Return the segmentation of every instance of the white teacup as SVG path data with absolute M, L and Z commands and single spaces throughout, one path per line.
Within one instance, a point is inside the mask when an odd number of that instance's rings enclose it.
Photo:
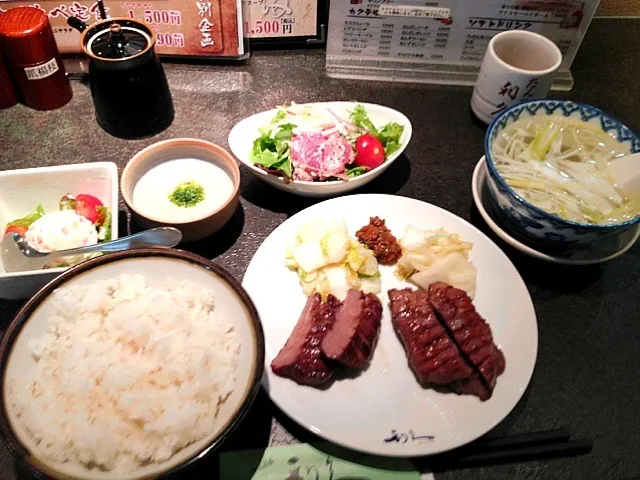
M 472 96 L 471 107 L 474 113 L 479 119 L 488 124 L 499 112 L 521 101 L 546 97 L 551 87 L 554 73 L 561 64 L 562 54 L 554 42 L 540 34 L 519 30 L 510 30 L 498 34 L 490 40 Z

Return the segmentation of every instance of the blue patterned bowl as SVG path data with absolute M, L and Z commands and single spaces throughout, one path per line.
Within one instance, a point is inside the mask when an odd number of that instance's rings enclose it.
M 543 99 L 520 103 L 505 110 L 496 116 L 488 128 L 485 138 L 485 155 L 489 174 L 487 178 L 490 194 L 497 212 L 508 227 L 525 239 L 546 247 L 557 248 L 569 248 L 584 247 L 608 235 L 616 235 L 636 226 L 640 221 L 640 216 L 622 223 L 607 225 L 595 225 L 572 222 L 549 213 L 531 204 L 516 193 L 506 182 L 498 172 L 492 159 L 490 146 L 499 133 L 512 123 L 522 118 L 538 115 L 559 115 L 576 118 L 597 125 L 626 145 L 632 153 L 640 152 L 640 136 L 615 118 L 592 106 L 571 101 Z

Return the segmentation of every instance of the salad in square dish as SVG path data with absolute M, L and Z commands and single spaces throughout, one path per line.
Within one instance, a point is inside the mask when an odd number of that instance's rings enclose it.
M 58 211 L 46 212 L 41 204 L 37 205 L 34 211 L 5 225 L 4 235 L 15 233 L 25 238 L 27 242 L 32 248 L 45 253 L 60 251 L 110 241 L 112 237 L 111 227 L 112 217 L 110 209 L 95 196 L 87 194 L 81 194 L 75 195 L 67 194 L 60 199 Z M 56 258 L 44 267 L 49 268 L 72 266 L 101 253 L 86 254 Z

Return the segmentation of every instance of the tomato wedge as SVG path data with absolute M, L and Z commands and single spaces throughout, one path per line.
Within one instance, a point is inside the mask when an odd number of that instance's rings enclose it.
M 384 163 L 385 157 L 385 152 L 384 147 L 378 138 L 370 134 L 365 134 L 360 136 L 356 140 L 356 157 L 355 161 L 356 165 L 373 169 L 378 167 Z
M 15 226 L 8 226 L 5 232 L 5 236 L 6 235 L 10 233 L 17 233 L 21 236 L 24 237 L 26 233 L 27 229 L 27 227 Z
M 91 195 L 85 194 L 80 194 L 75 196 L 76 204 L 75 209 L 76 213 L 86 218 L 96 225 L 101 225 L 105 220 L 104 216 L 98 207 L 102 207 L 103 203 L 97 198 Z

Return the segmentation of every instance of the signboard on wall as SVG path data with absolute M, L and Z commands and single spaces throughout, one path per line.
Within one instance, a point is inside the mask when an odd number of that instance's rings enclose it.
M 108 17 L 124 17 L 142 19 L 148 23 L 155 29 L 157 37 L 157 52 L 163 55 L 201 57 L 239 57 L 244 54 L 241 0 L 155 0 L 151 1 L 104 1 Z M 93 23 L 100 19 L 97 3 L 93 0 L 48 0 L 14 1 L 0 0 L 0 11 L 19 6 L 31 6 L 42 9 L 49 17 L 61 54 L 80 54 L 80 33 L 68 26 L 66 22 L 68 17 L 75 16 L 87 23 Z
M 243 0 L 244 14 L 244 23 L 246 35 L 250 38 L 302 37 L 316 35 L 316 27 L 318 11 L 317 0 Z
M 327 55 L 327 72 L 331 77 L 393 79 L 437 83 L 473 84 L 490 39 L 501 31 L 519 29 L 540 33 L 554 41 L 564 53 L 559 75 L 567 74 L 600 0 L 443 0 L 426 2 L 422 0 L 344 0 L 331 2 Z
M 304 45 L 325 43 L 326 35 L 328 4 L 328 0 L 242 0 L 245 36 L 251 40 L 251 45 L 265 45 L 286 47 L 286 45 L 297 44 Z

